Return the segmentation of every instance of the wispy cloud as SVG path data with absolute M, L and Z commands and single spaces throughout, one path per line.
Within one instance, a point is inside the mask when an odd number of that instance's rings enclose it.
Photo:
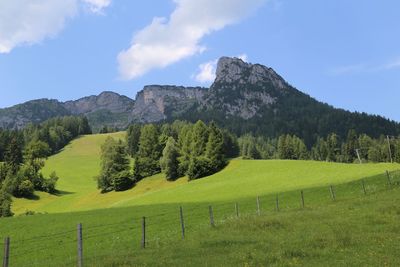
M 389 70 L 397 68 L 400 68 L 400 58 L 398 59 L 388 63 L 382 67 L 385 68 L 383 69 Z
M 338 67 L 334 68 L 329 71 L 329 74 L 334 75 L 339 75 L 354 74 L 365 73 L 378 72 L 388 70 L 392 70 L 398 68 L 400 68 L 400 57 L 399 59 L 393 60 L 383 64 L 375 65 L 363 63 Z
M 154 69 L 166 67 L 183 59 L 203 52 L 207 48 L 200 43 L 203 37 L 213 32 L 220 30 L 229 25 L 236 23 L 248 15 L 264 3 L 267 0 L 174 0 L 176 7 L 169 18 L 154 18 L 151 24 L 139 31 L 133 38 L 131 46 L 118 54 L 119 71 L 121 78 L 128 80 L 139 77 Z
M 83 0 L 89 7 L 90 11 L 97 14 L 102 14 L 103 10 L 111 4 L 112 0 Z

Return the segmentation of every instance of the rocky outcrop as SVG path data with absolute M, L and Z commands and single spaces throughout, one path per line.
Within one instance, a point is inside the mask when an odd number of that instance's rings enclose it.
M 133 109 L 134 101 L 129 98 L 110 91 L 106 91 L 96 96 L 94 95 L 86 97 L 73 101 L 68 101 L 64 103 L 64 107 L 73 114 L 86 114 L 94 112 L 101 110 L 107 110 L 113 113 L 120 113 L 129 112 Z
M 212 85 L 204 102 L 208 109 L 213 109 L 218 108 L 228 116 L 236 116 L 246 120 L 252 118 L 257 115 L 260 109 L 270 106 L 276 102 L 277 98 L 283 94 L 288 88 L 288 84 L 273 69 L 257 64 L 253 64 L 247 63 L 238 58 L 234 58 L 222 57 L 218 62 L 215 81 Z
M 207 90 L 207 89 L 199 87 L 193 87 L 150 85 L 151 86 L 146 86 L 137 94 L 134 107 L 133 108 L 130 119 L 135 122 L 154 122 L 166 119 L 174 114 L 184 112 L 201 102 Z
M 248 86 L 252 85 L 261 84 L 265 83 L 266 81 L 271 83 L 275 87 L 281 89 L 287 88 L 287 84 L 284 79 L 280 76 L 271 68 L 258 64 L 252 64 L 245 62 L 239 58 L 221 57 L 218 62 L 217 66 L 215 84 L 222 83 L 239 85 L 244 84 Z

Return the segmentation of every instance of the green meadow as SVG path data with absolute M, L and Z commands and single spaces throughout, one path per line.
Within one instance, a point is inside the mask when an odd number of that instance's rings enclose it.
M 94 178 L 100 171 L 100 147 L 107 137 L 124 138 L 126 133 L 103 134 L 84 136 L 73 141 L 59 153 L 49 158 L 44 169 L 46 175 L 55 170 L 60 178 L 57 184 L 57 189 L 61 192 L 55 195 L 39 192 L 34 199 L 15 199 L 13 206 L 13 213 L 20 214 L 29 211 L 54 213 L 63 212 L 80 211 L 105 208 L 155 204 L 178 203 L 186 203 L 226 201 L 242 198 L 281 192 L 304 188 L 316 187 L 324 185 L 342 183 L 382 173 L 386 170 L 400 169 L 400 164 L 347 164 L 305 161 L 265 160 L 249 160 L 233 159 L 225 169 L 220 172 L 209 177 L 189 182 L 185 176 L 173 182 L 168 182 L 161 173 L 143 180 L 130 190 L 123 192 L 113 192 L 102 195 L 96 187 L 96 182 Z
M 0 219 L 0 235 L 11 237 L 10 266 L 76 266 L 76 227 L 79 222 L 83 224 L 84 260 L 85 266 L 262 266 L 319 266 L 323 265 L 342 266 L 346 263 L 353 266 L 380 265 L 394 266 L 398 265 L 400 212 L 397 203 L 400 199 L 399 191 L 400 175 L 396 170 L 400 169 L 400 164 L 346 164 L 306 161 L 262 160 L 249 160 L 233 159 L 224 170 L 209 177 L 189 182 L 186 176 L 170 183 L 160 174 L 144 179 L 129 191 L 100 194 L 94 179 L 99 170 L 99 150 L 106 137 L 124 138 L 124 133 L 83 136 L 73 141 L 59 153 L 48 159 L 44 171 L 48 173 L 55 170 L 60 177 L 57 187 L 60 192 L 56 195 L 40 193 L 33 199 L 14 199 L 13 207 L 16 217 Z M 142 216 L 146 216 L 146 249 L 140 249 Z M 183 207 L 186 235 L 182 241 L 179 213 L 179 206 Z M 211 228 L 209 218 L 209 205 L 212 205 L 216 228 Z M 305 207 L 301 205 L 300 190 L 303 191 Z M 390 185 L 385 173 L 386 169 L 390 171 Z M 36 212 L 33 216 L 23 215 L 27 211 Z M 336 199 L 332 200 L 331 184 Z M 256 202 L 259 196 L 259 216 Z

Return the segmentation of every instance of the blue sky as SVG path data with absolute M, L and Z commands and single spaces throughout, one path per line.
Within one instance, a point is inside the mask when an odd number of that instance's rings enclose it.
M 244 56 L 249 62 L 262 64 L 272 67 L 292 85 L 318 99 L 338 107 L 381 115 L 399 121 L 400 77 L 400 2 L 393 0 L 376 1 L 368 0 L 268 0 L 159 0 L 145 1 L 111 0 L 0 0 L 0 108 L 38 98 L 53 98 L 65 101 L 110 90 L 132 97 L 147 84 L 165 84 L 210 86 L 216 61 L 220 56 Z

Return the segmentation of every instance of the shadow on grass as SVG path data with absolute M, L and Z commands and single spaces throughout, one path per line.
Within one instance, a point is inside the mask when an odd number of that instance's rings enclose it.
M 57 190 L 56 192 L 51 195 L 54 195 L 59 197 L 72 194 L 75 194 L 75 192 L 64 191 L 62 190 Z

